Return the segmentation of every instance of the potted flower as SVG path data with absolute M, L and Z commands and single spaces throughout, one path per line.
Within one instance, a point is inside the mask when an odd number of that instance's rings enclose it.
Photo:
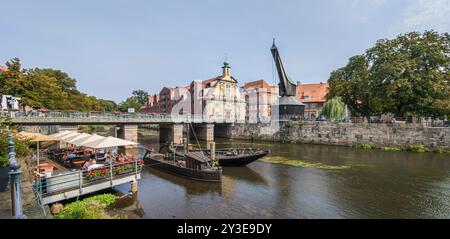
M 130 173 L 131 172 L 133 171 L 133 165 L 131 164 L 126 164 L 124 165 L 118 166 L 113 169 L 113 174 L 117 175 Z
M 106 178 L 107 177 L 109 177 L 109 169 L 107 168 L 99 168 L 92 170 L 88 171 L 86 176 L 85 177 L 87 180 L 92 181 L 93 181 Z

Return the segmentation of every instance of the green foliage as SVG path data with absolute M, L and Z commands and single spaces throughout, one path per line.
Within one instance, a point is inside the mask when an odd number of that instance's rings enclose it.
M 450 63 L 450 37 L 448 33 L 440 34 L 433 31 L 427 31 L 422 34 L 417 32 L 408 33 L 391 40 L 379 40 L 374 47 L 367 50 L 365 54 L 352 57 L 346 66 L 332 72 L 329 81 L 329 99 L 340 96 L 354 114 L 367 117 L 387 113 L 393 113 L 398 116 L 403 116 L 410 114 L 421 116 L 443 117 L 450 115 L 450 92 L 449 81 L 450 75 L 449 71 Z
M 136 97 L 137 101 L 142 105 L 143 105 L 147 102 L 148 94 L 148 93 L 143 90 L 134 90 L 132 93 L 133 96 Z
M 135 110 L 135 112 L 139 112 L 142 105 L 135 96 L 132 96 L 128 98 L 127 97 L 126 101 L 120 103 L 119 106 L 119 110 L 123 112 L 127 112 L 128 110 L 128 108 L 134 108 Z
M 21 69 L 21 64 L 19 58 L 15 58 L 6 63 L 9 71 L 3 72 L 0 76 L 0 94 L 7 94 L 16 96 L 22 98 L 22 104 L 38 108 L 44 108 L 54 110 L 100 111 L 116 111 L 117 105 L 112 101 L 108 101 L 89 96 L 77 90 L 76 85 L 76 80 L 72 78 L 66 73 L 59 70 L 33 68 L 35 69 Z
M 105 206 L 108 207 L 115 203 L 116 199 L 115 195 L 111 194 L 100 194 L 102 195 L 97 195 L 83 200 L 86 201 L 96 201 Z
M 99 132 L 104 132 L 109 130 L 109 127 L 106 127 L 102 125 L 88 125 L 86 126 L 80 126 L 79 129 L 80 132 L 91 134 Z
M 402 151 L 402 148 L 398 147 L 383 147 L 382 150 L 387 151 Z
M 362 149 L 369 150 L 377 148 L 374 146 L 375 145 L 369 144 L 361 143 L 363 144 L 358 144 L 357 147 Z
M 409 145 L 407 148 L 407 151 L 415 152 L 420 153 L 425 153 L 427 150 L 424 145 L 420 145 L 414 144 L 413 145 Z
M 450 150 L 448 150 L 441 148 L 437 148 L 439 149 L 435 149 L 433 152 L 440 154 L 450 154 Z
M 345 117 L 345 103 L 343 102 L 341 97 L 334 97 L 326 102 L 322 108 L 320 112 L 320 116 L 322 116 L 329 120 L 337 122 L 343 120 Z
M 143 90 L 135 90 L 132 92 L 132 96 L 128 98 L 124 101 L 120 103 L 118 109 L 123 112 L 128 112 L 128 108 L 134 108 L 135 112 L 140 112 L 141 107 L 147 102 L 148 94 L 148 93 Z
M 61 219 L 107 219 L 112 218 L 106 212 L 107 207 L 108 207 L 115 203 L 116 199 L 114 195 L 110 194 L 103 194 L 87 198 L 81 201 L 77 201 L 69 204 L 65 206 L 62 210 L 60 214 L 58 214 L 56 218 Z
M 10 119 L 7 119 L 1 116 L 0 117 L 0 167 L 6 167 L 8 164 L 8 138 L 7 133 L 6 126 L 10 125 Z M 25 141 L 20 140 L 14 137 L 13 139 L 15 144 L 15 147 L 16 157 L 24 157 L 28 155 L 29 155 L 29 146 L 27 142 Z

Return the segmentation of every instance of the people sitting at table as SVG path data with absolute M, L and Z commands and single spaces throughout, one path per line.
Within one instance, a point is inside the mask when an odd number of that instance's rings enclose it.
M 84 169 L 87 169 L 92 165 L 96 164 L 96 160 L 94 159 L 90 159 L 88 162 L 87 160 L 83 166 Z
M 111 151 L 108 151 L 105 155 L 105 163 L 110 164 L 112 164 L 115 160 L 114 156 Z
M 122 163 L 127 162 L 125 161 L 129 161 L 128 160 L 127 156 L 123 153 L 120 153 L 117 158 L 117 162 Z
M 72 159 L 77 158 L 77 155 L 74 153 L 70 153 L 66 155 L 67 160 L 68 159 Z

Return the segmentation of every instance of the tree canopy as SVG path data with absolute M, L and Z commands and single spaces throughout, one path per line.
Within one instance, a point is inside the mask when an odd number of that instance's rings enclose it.
M 132 93 L 132 94 L 137 100 L 141 105 L 143 105 L 147 102 L 148 94 L 148 93 L 143 90 L 134 90 Z
M 334 121 L 340 121 L 344 119 L 345 117 L 345 104 L 342 100 L 341 97 L 335 97 L 331 99 L 330 99 L 325 103 L 320 112 L 320 116 L 322 116 L 329 120 Z
M 132 96 L 131 96 L 124 101 L 119 104 L 119 110 L 123 112 L 127 112 L 128 110 L 128 108 L 134 108 L 135 110 L 135 112 L 140 112 L 141 107 L 147 102 L 148 94 L 149 93 L 143 90 L 135 90 L 132 92 Z
M 22 98 L 22 104 L 38 108 L 44 108 L 54 110 L 100 111 L 113 111 L 117 109 L 117 105 L 112 101 L 105 100 L 90 96 L 77 90 L 76 84 L 76 80 L 72 78 L 65 72 L 48 68 L 44 69 L 37 68 L 31 69 L 22 69 L 20 59 L 14 58 L 6 63 L 8 70 L 0 74 L 0 94 L 7 94 Z
M 352 57 L 346 66 L 332 72 L 329 79 L 329 89 L 328 100 L 339 95 L 354 114 L 367 117 L 387 113 L 392 113 L 398 116 L 414 115 L 419 116 L 444 117 L 450 115 L 450 92 L 449 83 L 450 75 L 449 71 L 450 63 L 450 37 L 448 33 L 440 34 L 434 31 L 427 31 L 423 33 L 414 32 L 408 33 L 391 40 L 384 39 L 380 40 L 363 54 Z
M 119 104 L 119 110 L 123 112 L 127 112 L 128 110 L 128 108 L 134 108 L 135 112 L 139 112 L 141 108 L 142 104 L 141 104 L 136 96 L 131 96 L 124 101 Z

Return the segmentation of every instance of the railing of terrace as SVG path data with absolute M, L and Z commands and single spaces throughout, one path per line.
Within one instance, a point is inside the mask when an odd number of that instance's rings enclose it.
M 63 193 L 66 191 L 76 189 L 82 190 L 84 187 L 98 183 L 109 182 L 113 185 L 113 180 L 120 178 L 133 175 L 137 176 L 142 171 L 143 163 L 141 160 L 136 160 L 124 163 L 105 165 L 102 167 L 90 170 L 85 170 L 73 171 L 53 176 L 41 178 L 37 178 L 34 182 L 34 189 L 40 199 L 59 193 Z

